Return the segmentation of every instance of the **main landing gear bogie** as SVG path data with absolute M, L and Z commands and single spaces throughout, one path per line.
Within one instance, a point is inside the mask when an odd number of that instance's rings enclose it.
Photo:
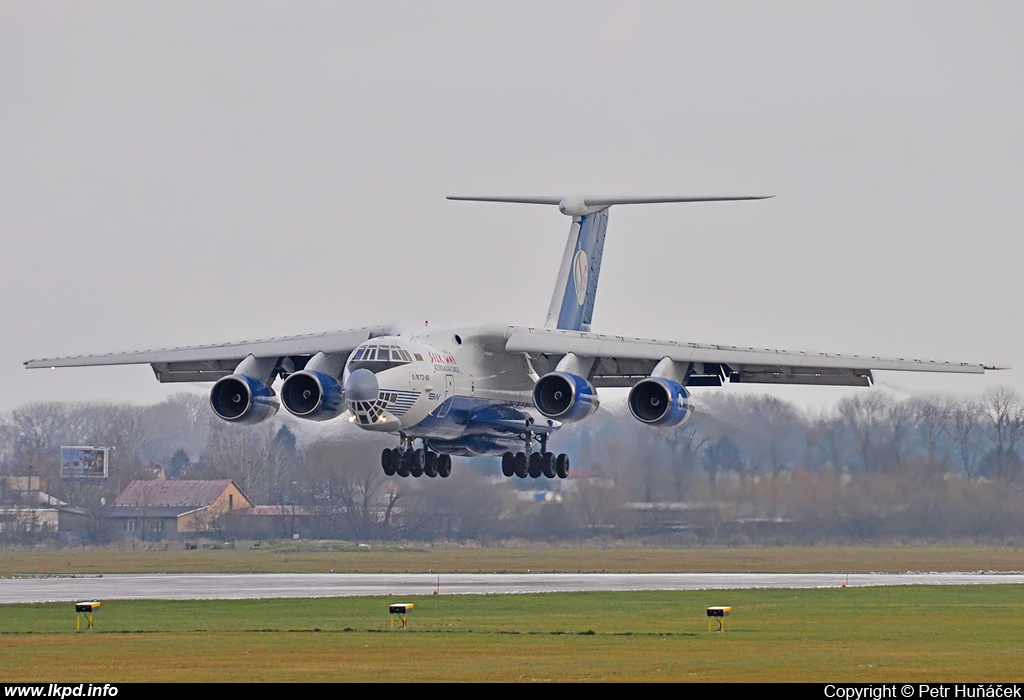
M 556 456 L 553 452 L 543 452 L 533 452 L 528 455 L 524 452 L 505 452 L 502 456 L 502 472 L 504 476 L 509 477 L 515 476 L 519 478 L 538 478 L 543 475 L 548 478 L 568 478 L 570 466 L 568 455 L 563 453 Z
M 384 449 L 381 454 L 381 463 L 385 475 L 405 477 L 410 476 L 415 478 L 425 475 L 431 478 L 437 477 L 446 478 L 450 475 L 452 466 L 450 455 L 436 453 L 428 449 L 407 447 L 407 449 Z

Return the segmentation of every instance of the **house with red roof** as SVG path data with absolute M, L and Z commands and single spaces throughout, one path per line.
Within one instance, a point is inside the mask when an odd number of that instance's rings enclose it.
M 233 480 L 149 480 L 131 482 L 110 507 L 109 515 L 119 526 L 120 533 L 126 538 L 155 539 L 177 539 L 221 532 L 225 517 L 239 510 L 251 509 L 254 505 Z

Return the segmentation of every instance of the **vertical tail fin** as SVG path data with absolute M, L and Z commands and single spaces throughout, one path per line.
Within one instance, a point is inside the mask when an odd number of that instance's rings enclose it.
M 574 216 L 545 324 L 549 328 L 589 331 L 595 302 L 609 213 L 607 208 L 580 216 Z
M 685 202 L 714 202 L 765 199 L 765 196 L 659 197 L 570 197 L 546 196 L 448 196 L 449 200 L 557 205 L 561 213 L 573 217 L 573 220 L 545 324 L 548 328 L 589 331 L 594 307 L 608 219 L 608 208 L 613 205 Z

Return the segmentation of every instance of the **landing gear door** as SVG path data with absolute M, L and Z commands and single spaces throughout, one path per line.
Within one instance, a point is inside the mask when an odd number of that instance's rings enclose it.
M 445 380 L 445 391 L 444 400 L 437 415 L 440 419 L 446 417 L 451 407 L 451 401 L 454 396 L 455 391 L 454 384 L 455 384 L 453 375 L 446 375 Z

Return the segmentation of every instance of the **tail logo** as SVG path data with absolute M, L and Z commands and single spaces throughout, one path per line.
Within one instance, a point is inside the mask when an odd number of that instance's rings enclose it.
M 573 267 L 573 278 L 578 306 L 582 306 L 586 298 L 589 273 L 589 260 L 585 250 L 579 250 L 574 258 Z

